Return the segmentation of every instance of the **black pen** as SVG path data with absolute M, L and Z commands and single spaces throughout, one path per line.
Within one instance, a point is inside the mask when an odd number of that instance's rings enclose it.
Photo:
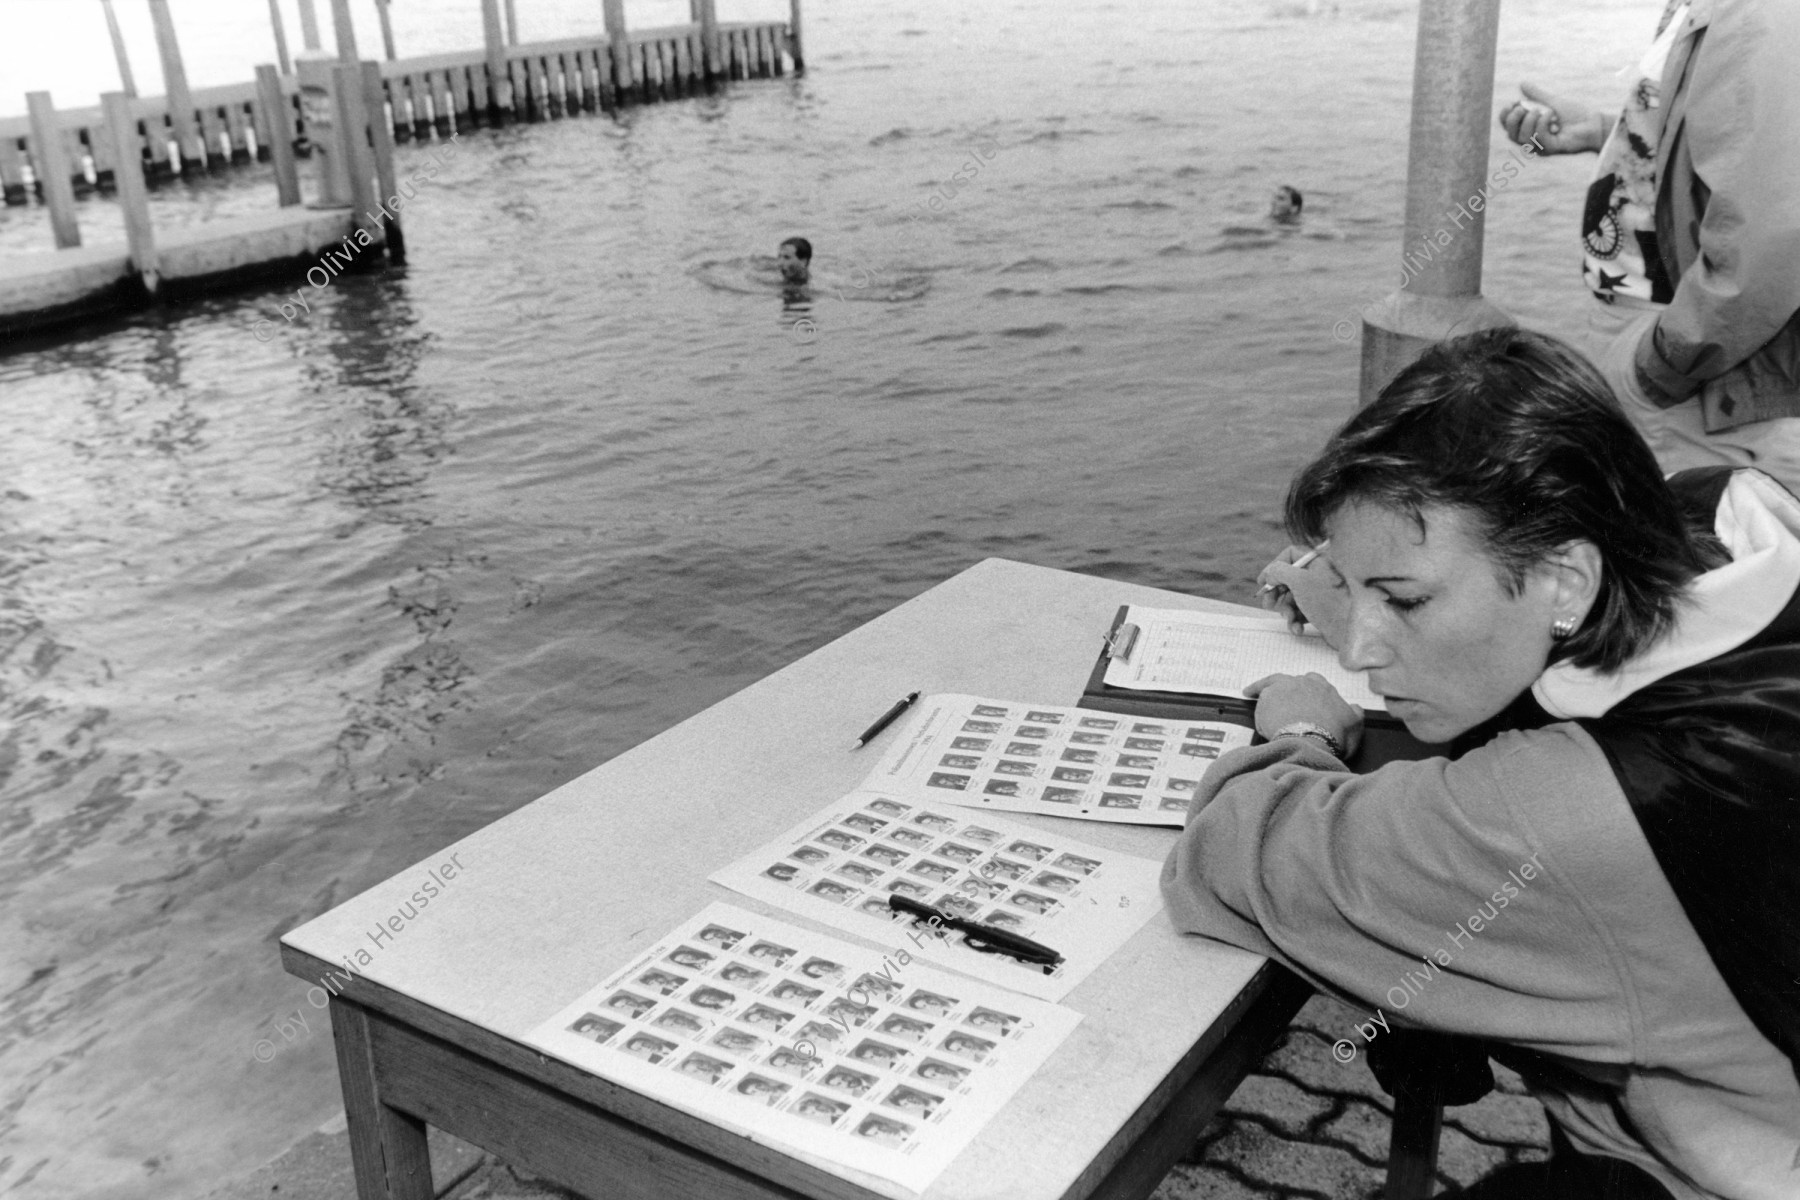
M 876 720 L 871 726 L 860 735 L 853 745 L 852 749 L 858 749 L 870 742 L 905 712 L 920 696 L 920 691 L 914 691 L 896 703 Z
M 1048 968 L 1061 964 L 1064 960 L 1063 956 L 1047 946 L 1013 933 L 955 916 L 897 893 L 889 893 L 890 909 L 956 930 L 997 950 L 1030 963 Z

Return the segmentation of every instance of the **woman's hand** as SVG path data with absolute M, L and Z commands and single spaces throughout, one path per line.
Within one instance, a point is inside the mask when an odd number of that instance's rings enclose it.
M 1299 635 L 1310 620 L 1334 649 L 1339 645 L 1347 616 L 1344 593 L 1336 585 L 1330 565 L 1317 556 L 1307 568 L 1293 565 L 1313 552 L 1304 547 L 1288 546 L 1258 574 L 1259 604 L 1282 614 L 1292 632 Z
M 1529 83 L 1521 83 L 1521 91 L 1525 99 L 1513 102 L 1501 110 L 1498 120 L 1507 135 L 1515 144 L 1533 143 L 1543 154 L 1566 154 L 1600 150 L 1611 130 L 1611 122 L 1597 111 L 1577 101 L 1555 96 Z
M 1364 720 L 1363 709 L 1348 703 L 1324 677 L 1315 672 L 1302 676 L 1273 674 L 1253 682 L 1245 688 L 1245 695 L 1257 701 L 1255 715 L 1256 729 L 1265 737 L 1272 737 L 1279 730 L 1298 721 L 1319 726 L 1335 737 L 1347 755 L 1353 755 L 1360 743 Z

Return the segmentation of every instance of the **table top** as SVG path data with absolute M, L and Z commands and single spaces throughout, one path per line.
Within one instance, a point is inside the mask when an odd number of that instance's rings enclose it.
M 959 692 L 1048 704 L 1076 704 L 1115 609 L 1122 603 L 1230 612 L 1240 606 L 999 559 L 986 560 L 285 935 L 289 968 L 299 973 L 303 956 L 355 966 L 371 985 L 351 993 L 372 1008 L 414 1009 L 394 993 L 511 1040 L 521 1038 L 668 929 L 718 899 L 858 943 L 874 943 L 730 892 L 706 880 L 711 873 L 859 785 L 880 755 L 882 740 L 857 753 L 846 749 L 871 720 L 907 691 Z M 1160 913 L 1062 1002 L 1085 1018 L 1068 1040 L 924 1194 L 929 1197 L 1058 1197 L 1069 1190 L 1265 964 L 1261 957 L 1177 933 Z M 1011 813 L 1008 819 L 1058 829 L 1101 846 L 1160 861 L 1177 831 Z

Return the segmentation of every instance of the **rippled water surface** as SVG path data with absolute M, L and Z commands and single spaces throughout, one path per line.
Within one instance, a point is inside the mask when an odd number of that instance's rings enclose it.
M 323 1015 L 266 1063 L 251 1052 L 304 997 L 275 956 L 280 933 L 990 554 L 1240 600 L 1278 537 L 1274 516 L 1286 477 L 1352 406 L 1358 351 L 1332 330 L 1395 286 L 1415 8 L 1401 3 L 811 0 L 807 77 L 733 85 L 728 95 L 463 136 L 464 149 L 407 209 L 408 266 L 335 282 L 289 324 L 273 286 L 170 309 L 0 354 L 0 1194 L 32 1198 L 192 1195 L 258 1164 L 335 1111 L 338 1087 Z M 1488 225 L 1488 294 L 1532 323 L 1556 327 L 1580 315 L 1573 233 L 1588 162 L 1528 163 Z M 1501 87 L 1534 77 L 1610 105 L 1659 8 L 1653 0 L 1515 0 L 1502 24 Z M 159 221 L 272 205 L 267 172 L 243 172 L 159 192 Z M 818 276 L 810 298 L 784 298 L 761 259 L 794 232 L 813 238 Z M 1307 194 L 1306 235 L 1243 234 L 1283 181 Z M 548 7 L 521 0 L 530 37 L 591 29 L 600 5 Z M 48 244 L 41 210 L 0 212 L 0 252 Z M 934 211 L 924 202 L 974 155 L 980 169 Z M 108 204 L 88 201 L 90 242 L 108 237 Z

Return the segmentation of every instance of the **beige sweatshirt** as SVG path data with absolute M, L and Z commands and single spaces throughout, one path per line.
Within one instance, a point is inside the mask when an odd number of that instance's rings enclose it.
M 1601 750 L 1578 725 L 1567 723 L 1503 736 L 1459 759 L 1397 763 L 1358 777 L 1309 739 L 1286 739 L 1229 753 L 1212 765 L 1194 802 L 1194 815 L 1163 868 L 1163 892 L 1175 926 L 1278 959 L 1322 988 L 1374 1011 L 1371 1020 L 1340 1033 L 1357 1050 L 1398 1024 L 1494 1039 L 1549 1056 L 1530 1065 L 1513 1061 L 1579 1151 L 1627 1159 L 1651 1172 L 1678 1198 L 1800 1199 L 1800 1090 L 1793 1065 L 1753 1026 L 1718 973 L 1663 875 Z

